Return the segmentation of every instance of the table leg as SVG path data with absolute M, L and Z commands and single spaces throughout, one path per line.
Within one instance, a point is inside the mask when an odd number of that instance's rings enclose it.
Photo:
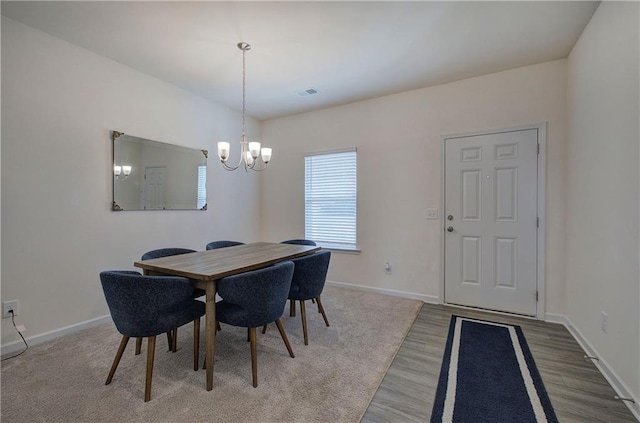
M 206 304 L 205 327 L 205 335 L 206 351 L 205 355 L 206 359 L 206 390 L 208 391 L 212 390 L 213 386 L 214 353 L 215 347 L 215 317 L 216 313 L 215 306 L 215 291 L 216 293 L 215 281 L 206 284 Z

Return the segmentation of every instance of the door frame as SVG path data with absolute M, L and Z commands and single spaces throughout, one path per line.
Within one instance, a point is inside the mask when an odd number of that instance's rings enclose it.
M 545 276 L 546 228 L 546 216 L 545 212 L 546 206 L 546 186 L 545 182 L 546 170 L 546 142 L 547 122 L 535 123 L 495 129 L 452 134 L 441 135 L 441 197 L 440 202 L 442 211 L 438 220 L 441 228 L 440 235 L 440 281 L 439 304 L 446 304 L 445 293 L 445 228 L 446 224 L 445 217 L 446 213 L 445 194 L 445 153 L 446 141 L 453 138 L 468 137 L 524 130 L 536 129 L 538 136 L 539 153 L 537 157 L 537 205 L 538 227 L 536 232 L 537 244 L 537 251 L 536 281 L 538 296 L 536 308 L 536 319 L 545 321 L 545 292 L 546 280 Z

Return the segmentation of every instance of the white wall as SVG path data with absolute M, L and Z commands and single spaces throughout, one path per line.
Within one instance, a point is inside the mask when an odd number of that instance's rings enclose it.
M 570 54 L 568 61 L 568 108 L 567 201 L 567 315 L 578 329 L 633 392 L 636 399 L 640 398 L 640 320 L 637 313 L 640 308 L 639 237 L 639 114 L 639 8 L 637 2 L 602 2 Z M 608 334 L 600 329 L 601 311 L 608 313 Z
M 560 60 L 423 89 L 263 122 L 263 139 L 273 146 L 279 161 L 263 177 L 262 238 L 276 240 L 304 236 L 304 153 L 354 146 L 358 147 L 358 242 L 362 250 L 360 255 L 334 253 L 328 279 L 335 281 L 413 293 L 437 300 L 439 294 L 441 225 L 436 220 L 426 220 L 426 208 L 438 208 L 443 213 L 440 202 L 441 178 L 441 135 L 483 130 L 548 121 L 547 152 L 547 203 L 546 306 L 548 312 L 563 313 L 565 300 L 564 277 L 564 237 L 562 227 L 564 215 L 563 170 L 565 161 L 566 101 L 566 61 Z M 386 276 L 383 265 L 387 260 L 392 264 L 393 273 Z
M 134 263 L 146 250 L 171 246 L 201 249 L 211 240 L 226 238 L 254 241 L 259 217 L 259 174 L 226 173 L 217 161 L 215 140 L 225 139 L 234 142 L 240 138 L 241 115 L 175 87 L 6 18 L 2 18 L 2 301 L 20 299 L 20 322 L 27 326 L 26 336 L 31 337 L 108 314 L 97 273 L 106 269 L 132 269 Z M 112 129 L 142 137 L 210 151 L 208 183 L 208 211 L 111 212 L 112 150 L 110 135 Z M 2 320 L 2 345 L 18 340 L 8 318 Z M 259 135 L 259 123 L 249 119 L 248 135 Z

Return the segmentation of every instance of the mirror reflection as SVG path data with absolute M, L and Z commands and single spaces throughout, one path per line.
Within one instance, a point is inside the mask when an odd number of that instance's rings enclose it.
M 189 148 L 137 137 L 112 130 L 113 150 L 113 211 L 134 210 L 207 210 L 206 171 L 207 151 Z

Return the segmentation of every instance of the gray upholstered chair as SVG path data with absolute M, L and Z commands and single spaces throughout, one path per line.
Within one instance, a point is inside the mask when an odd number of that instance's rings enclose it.
M 306 239 L 293 239 L 289 240 L 283 241 L 281 243 L 286 244 L 305 245 L 310 246 L 314 246 L 318 245 L 314 241 Z
M 256 328 L 274 322 L 276 323 L 289 354 L 293 358 L 294 354 L 287 338 L 286 333 L 280 319 L 283 313 L 290 287 L 294 266 L 292 262 L 287 261 L 278 263 L 269 267 L 232 276 L 226 277 L 218 281 L 218 293 L 223 300 L 216 305 L 216 320 L 230 325 L 248 328 L 248 334 L 251 345 L 251 354 L 253 386 L 258 387 L 257 371 Z
M 192 282 L 185 278 L 169 276 L 144 276 L 134 271 L 106 271 L 99 273 L 106 301 L 116 328 L 123 336 L 105 384 L 110 384 L 126 347 L 130 337 L 148 338 L 147 364 L 145 391 L 145 403 L 150 399 L 156 336 L 193 321 L 194 325 L 194 370 L 198 370 L 198 361 L 200 318 L 205 314 L 205 303 L 192 299 L 193 289 Z
M 327 327 L 331 326 L 330 325 L 323 307 L 320 297 L 324 287 L 330 260 L 331 252 L 326 250 L 292 260 L 294 264 L 294 272 L 288 298 L 293 303 L 299 300 L 303 328 L 304 344 L 308 346 L 308 338 L 307 319 L 305 305 L 305 301 L 314 299 L 318 306 L 318 310 L 321 314 Z M 266 326 L 263 326 L 263 334 L 266 330 Z
M 211 242 L 206 245 L 206 250 L 210 250 L 229 247 L 239 245 L 244 245 L 244 243 L 242 242 L 234 241 L 222 240 L 218 240 L 220 241 L 215 241 Z
M 195 250 L 183 248 L 177 248 L 173 247 L 171 248 L 165 248 L 152 250 L 147 252 L 142 255 L 141 260 L 147 260 L 171 256 L 191 253 L 196 252 Z M 172 331 L 166 333 L 170 351 L 177 352 L 177 327 Z M 205 290 L 196 288 L 192 297 L 197 298 L 205 295 Z M 141 351 L 142 339 L 138 338 L 136 341 L 136 345 L 135 354 L 138 355 Z
M 184 254 L 193 253 L 197 251 L 195 250 L 183 248 L 163 248 L 161 249 L 157 249 L 146 252 L 141 258 L 142 261 L 147 260 L 165 257 Z M 196 288 L 194 291 L 194 299 L 205 295 L 205 290 Z
M 196 252 L 196 250 L 189 249 L 183 248 L 163 248 L 161 249 L 157 249 L 149 251 L 143 254 L 140 260 L 146 260 L 160 258 L 170 256 L 185 254 Z
M 316 242 L 308 239 L 291 239 L 290 240 L 286 240 L 281 242 L 283 244 L 306 245 L 307 246 L 317 246 Z M 290 304 L 290 316 L 293 317 L 296 315 L 296 310 L 295 301 L 291 299 Z M 314 298 L 312 301 L 315 302 Z M 264 334 L 264 329 L 263 332 Z

